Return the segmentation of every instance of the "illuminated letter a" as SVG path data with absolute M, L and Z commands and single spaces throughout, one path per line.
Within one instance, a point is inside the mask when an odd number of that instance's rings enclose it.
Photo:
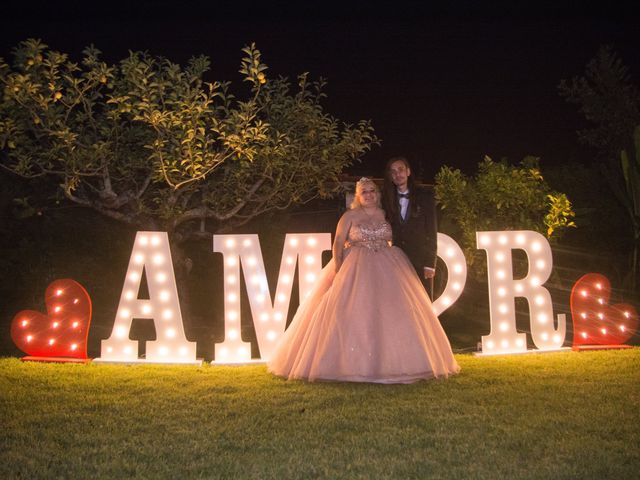
M 111 362 L 187 363 L 202 363 L 196 360 L 196 344 L 186 340 L 182 320 L 168 239 L 166 232 L 137 232 L 111 336 L 107 340 L 102 340 L 101 357 L 96 361 Z M 133 318 L 144 318 L 153 319 L 157 336 L 157 340 L 147 342 L 145 359 L 138 359 L 138 342 L 128 338 Z M 142 280 L 143 272 L 146 276 L 150 299 L 139 299 L 138 294 Z

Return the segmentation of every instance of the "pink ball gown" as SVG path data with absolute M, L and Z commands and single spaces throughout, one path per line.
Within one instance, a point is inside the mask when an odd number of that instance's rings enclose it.
M 336 275 L 333 260 L 323 269 L 318 282 L 309 296 L 300 305 L 290 325 L 281 339 L 268 365 L 269 371 L 276 375 L 292 379 L 387 383 L 411 383 L 417 380 L 444 377 L 459 372 L 459 367 L 453 355 L 448 339 L 432 309 L 432 304 L 408 258 L 398 247 L 390 246 L 391 228 L 386 221 L 351 226 L 342 266 Z

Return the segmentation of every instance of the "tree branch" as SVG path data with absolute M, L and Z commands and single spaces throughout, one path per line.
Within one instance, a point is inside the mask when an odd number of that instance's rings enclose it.
M 220 221 L 225 221 L 230 219 L 237 215 L 239 211 L 246 206 L 249 201 L 251 196 L 260 188 L 264 182 L 264 178 L 262 178 L 254 183 L 245 198 L 230 210 L 223 214 L 221 214 L 205 206 L 203 206 L 186 211 L 174 220 L 172 224 L 174 228 L 176 228 L 184 223 L 195 219 L 208 218 L 214 218 Z

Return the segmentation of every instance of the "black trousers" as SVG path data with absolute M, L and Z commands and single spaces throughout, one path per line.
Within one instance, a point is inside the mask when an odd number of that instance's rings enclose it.
M 422 267 L 418 268 L 414 267 L 419 278 L 428 295 L 432 302 L 434 300 L 433 296 L 434 292 L 434 278 L 424 278 L 424 270 Z

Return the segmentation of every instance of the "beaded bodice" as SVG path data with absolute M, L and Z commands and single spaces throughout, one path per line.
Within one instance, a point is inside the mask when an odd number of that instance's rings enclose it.
M 385 221 L 374 222 L 351 225 L 348 236 L 348 242 L 350 247 L 364 247 L 376 251 L 382 248 L 389 247 L 392 239 L 392 232 L 390 224 Z

